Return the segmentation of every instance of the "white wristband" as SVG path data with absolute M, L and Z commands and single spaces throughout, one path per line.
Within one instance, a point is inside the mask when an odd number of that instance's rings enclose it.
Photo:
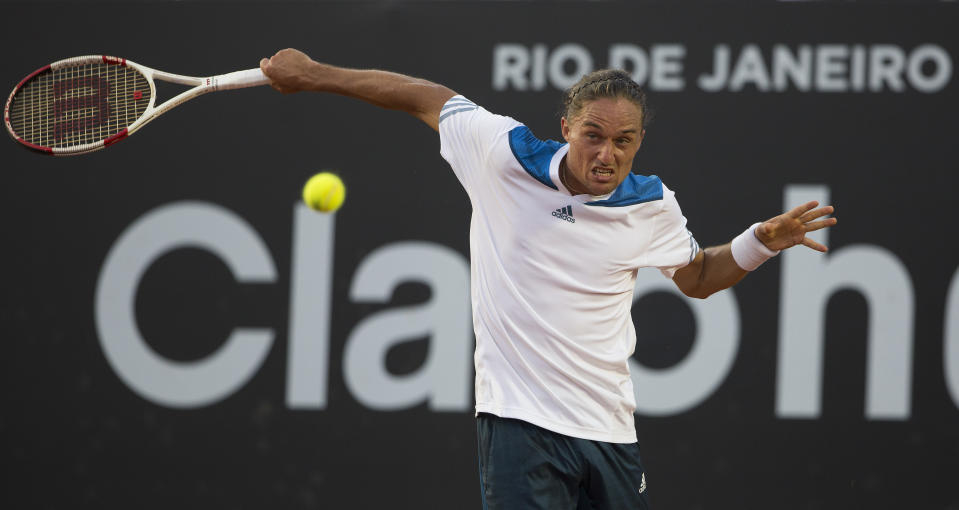
M 770 250 L 756 237 L 755 232 L 760 223 L 755 223 L 734 239 L 731 243 L 731 250 L 733 258 L 738 266 L 747 271 L 753 271 L 768 259 L 778 255 L 779 251 Z

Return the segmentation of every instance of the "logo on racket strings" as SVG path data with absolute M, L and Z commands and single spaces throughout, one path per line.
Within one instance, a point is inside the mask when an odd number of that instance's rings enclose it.
M 100 126 L 108 120 L 110 112 L 109 104 L 107 100 L 110 93 L 110 85 L 108 81 L 97 76 L 66 78 L 53 83 L 54 137 L 57 141 L 62 140 L 68 133 L 85 131 Z M 83 88 L 93 92 L 86 95 L 78 95 Z

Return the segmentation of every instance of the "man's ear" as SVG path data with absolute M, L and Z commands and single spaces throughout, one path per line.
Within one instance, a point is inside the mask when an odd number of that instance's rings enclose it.
M 564 139 L 569 143 L 569 137 L 570 127 L 566 117 L 561 117 L 561 132 Z
M 639 136 L 639 144 L 640 148 L 641 146 L 646 134 L 646 130 L 644 129 L 642 129 Z

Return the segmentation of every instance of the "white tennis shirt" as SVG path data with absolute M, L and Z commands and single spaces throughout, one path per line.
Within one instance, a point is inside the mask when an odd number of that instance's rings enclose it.
M 612 194 L 601 196 L 571 195 L 559 179 L 558 168 L 569 146 L 535 138 L 528 128 L 511 118 L 492 114 L 459 95 L 447 102 L 440 114 L 441 153 L 469 195 L 473 209 L 470 228 L 471 295 L 476 347 L 474 358 L 476 411 L 523 420 L 554 432 L 579 438 L 618 443 L 637 442 L 634 421 L 635 400 L 627 363 L 637 342 L 630 314 L 637 268 L 657 267 L 668 277 L 691 261 L 698 250 L 673 193 L 658 178 L 631 174 Z

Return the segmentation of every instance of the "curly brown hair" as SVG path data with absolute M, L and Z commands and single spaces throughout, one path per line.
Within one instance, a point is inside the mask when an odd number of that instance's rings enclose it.
M 585 75 L 575 84 L 566 91 L 564 96 L 562 114 L 568 121 L 577 116 L 586 103 L 601 98 L 624 98 L 631 101 L 639 107 L 642 115 L 642 128 L 645 129 L 651 121 L 652 113 L 649 109 L 645 92 L 631 77 L 626 71 L 614 69 L 601 69 Z

